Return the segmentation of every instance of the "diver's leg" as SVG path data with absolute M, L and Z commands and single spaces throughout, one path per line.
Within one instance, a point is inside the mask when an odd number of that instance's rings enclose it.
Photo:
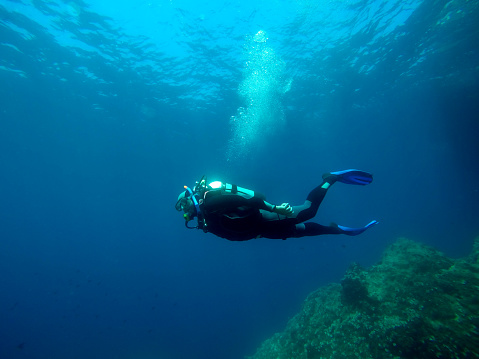
M 327 234 L 345 234 L 351 236 L 355 236 L 360 234 L 379 222 L 373 220 L 364 227 L 356 228 L 351 228 L 339 225 L 333 223 L 329 226 L 324 226 L 317 223 L 312 222 L 300 223 L 295 225 L 294 234 L 291 236 L 293 237 L 315 236 Z
M 318 209 L 331 185 L 335 182 L 335 178 L 331 177 L 324 180 L 322 184 L 312 190 L 308 195 L 306 200 L 303 205 L 297 206 L 293 206 L 294 213 L 294 217 L 297 219 L 297 223 L 301 223 L 314 217 L 317 213 Z
M 315 236 L 329 234 L 342 234 L 344 233 L 341 229 L 334 225 L 328 226 L 324 226 L 317 223 L 311 222 L 307 222 L 305 223 L 300 223 L 295 226 L 295 231 L 293 237 L 297 238 L 307 236 Z
M 372 221 L 363 227 L 357 228 L 350 228 L 332 223 L 328 226 L 321 225 L 315 222 L 295 223 L 295 219 L 291 218 L 285 218 L 283 219 L 272 219 L 268 221 L 263 221 L 259 230 L 258 233 L 261 237 L 276 239 L 296 238 L 308 236 L 316 236 L 330 234 L 334 235 L 343 234 L 351 236 L 355 236 L 362 233 L 372 226 L 378 223 L 377 221 Z

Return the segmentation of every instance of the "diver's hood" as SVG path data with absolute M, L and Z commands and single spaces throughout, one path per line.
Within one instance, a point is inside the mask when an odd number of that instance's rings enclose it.
M 201 214 L 201 212 L 197 198 L 195 197 L 195 193 L 188 187 L 184 185 L 185 191 L 180 193 L 175 207 L 177 211 L 184 211 L 185 226 L 188 228 L 198 228 L 198 226 L 194 227 L 190 227 L 187 223 Z

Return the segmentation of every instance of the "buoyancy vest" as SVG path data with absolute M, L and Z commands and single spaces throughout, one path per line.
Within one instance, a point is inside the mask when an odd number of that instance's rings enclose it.
M 257 235 L 255 229 L 250 227 L 252 223 L 256 223 L 260 220 L 261 216 L 260 212 L 256 209 L 248 207 L 241 207 L 234 211 L 224 211 L 226 212 L 217 211 L 213 214 L 208 213 L 206 210 L 202 210 L 204 215 L 202 219 L 201 228 L 206 232 L 211 232 L 218 236 L 232 240 L 243 240 L 253 238 Z M 220 196 L 239 195 L 246 198 L 256 197 L 265 200 L 265 196 L 261 193 L 232 184 L 226 183 L 219 181 L 215 181 L 204 187 L 204 191 L 200 196 L 200 206 L 203 207 L 204 201 L 213 196 Z

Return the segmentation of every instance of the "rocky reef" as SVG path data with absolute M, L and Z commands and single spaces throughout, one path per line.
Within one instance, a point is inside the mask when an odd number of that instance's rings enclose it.
M 340 284 L 332 284 L 311 293 L 305 301 L 300 312 L 290 320 L 284 332 L 278 333 L 264 342 L 251 359 L 384 358 L 479 358 L 479 238 L 477 238 L 471 256 L 461 259 L 450 259 L 434 249 L 410 240 L 400 239 L 386 250 L 380 262 L 367 270 L 356 264 L 352 264 Z

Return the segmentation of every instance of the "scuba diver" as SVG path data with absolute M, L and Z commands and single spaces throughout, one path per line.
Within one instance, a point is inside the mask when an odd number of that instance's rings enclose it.
M 226 239 L 233 241 L 244 241 L 259 237 L 278 239 L 282 239 L 329 234 L 344 234 L 352 236 L 358 235 L 379 222 L 374 220 L 360 228 L 350 228 L 332 223 L 327 227 L 314 222 L 306 222 L 314 217 L 329 188 L 336 182 L 354 185 L 366 185 L 372 182 L 372 174 L 364 171 L 351 169 L 342 171 L 326 173 L 322 176 L 323 180 L 322 184 L 312 190 L 302 205 L 295 206 L 285 203 L 277 206 L 267 202 L 262 194 L 234 185 L 217 181 L 207 184 L 205 176 L 196 184 L 193 190 L 186 186 L 184 192 L 179 194 L 175 209 L 184 212 L 185 226 L 191 229 L 202 229 L 205 233 L 209 232 Z M 197 225 L 192 227 L 188 223 L 196 217 Z

